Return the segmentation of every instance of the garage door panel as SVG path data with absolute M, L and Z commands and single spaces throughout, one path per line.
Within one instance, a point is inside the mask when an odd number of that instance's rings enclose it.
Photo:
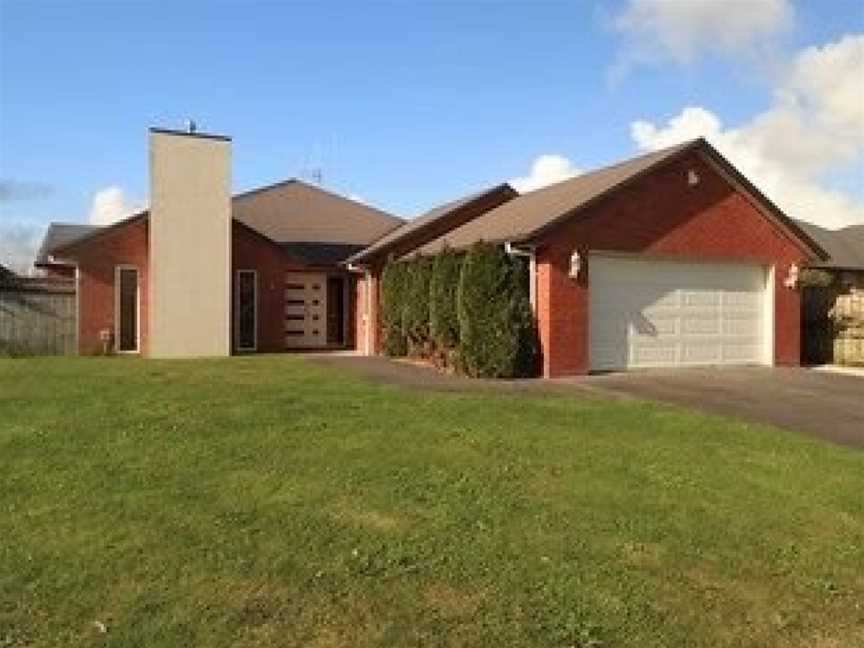
M 688 365 L 760 363 L 765 356 L 763 334 L 764 303 L 764 268 L 741 264 L 691 263 L 595 256 L 591 255 L 590 348 L 592 369 L 639 368 Z
M 702 345 L 684 344 L 682 347 L 682 354 L 681 359 L 683 364 L 691 364 L 695 365 L 714 364 L 719 363 L 723 361 L 721 350 L 715 345 Z
M 682 322 L 681 333 L 685 335 L 710 335 L 714 336 L 722 334 L 722 323 L 715 313 L 703 313 L 682 317 Z

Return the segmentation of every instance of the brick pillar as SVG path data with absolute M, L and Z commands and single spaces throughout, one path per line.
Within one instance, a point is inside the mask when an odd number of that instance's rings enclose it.
M 577 280 L 569 277 L 569 250 L 558 250 L 546 248 L 538 252 L 537 263 L 537 317 L 542 363 L 542 375 L 546 378 L 586 374 L 589 370 L 588 347 L 588 269 L 584 266 Z

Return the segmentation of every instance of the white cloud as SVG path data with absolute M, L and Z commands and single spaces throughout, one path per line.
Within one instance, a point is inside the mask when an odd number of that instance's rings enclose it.
M 855 173 L 864 178 L 864 83 L 864 35 L 854 35 L 824 46 L 807 48 L 797 55 L 777 85 L 772 106 L 736 128 L 725 128 L 717 115 L 704 107 L 689 106 L 662 126 L 642 119 L 631 123 L 631 135 L 641 150 L 654 150 L 703 135 L 764 192 L 792 217 L 808 220 L 827 227 L 835 227 L 864 222 L 864 204 L 858 197 L 824 186 L 823 179 L 829 173 L 838 172 Z
M 128 203 L 123 189 L 118 186 L 110 186 L 94 193 L 89 214 L 89 222 L 93 225 L 109 225 L 130 215 L 142 208 L 140 204 Z
M 17 223 L 0 223 L 0 263 L 20 274 L 29 274 L 34 269 L 32 265 L 45 228 L 35 223 L 19 222 Z
M 794 11 L 789 0 L 751 0 L 747 2 L 726 0 L 630 0 L 624 10 L 613 18 L 612 25 L 625 39 L 625 45 L 619 65 L 619 73 L 634 63 L 653 63 L 670 60 L 682 64 L 692 64 L 707 55 L 734 56 L 761 54 L 771 50 L 775 44 L 777 36 L 790 28 L 794 22 Z
M 558 154 L 542 154 L 536 158 L 532 164 L 529 175 L 512 179 L 508 182 L 520 193 L 529 192 L 573 177 L 582 173 L 568 158 Z

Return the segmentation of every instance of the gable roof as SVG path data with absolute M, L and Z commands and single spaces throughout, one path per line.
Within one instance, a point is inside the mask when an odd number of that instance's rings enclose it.
M 278 243 L 334 243 L 350 245 L 367 245 L 402 225 L 404 221 L 381 210 L 295 179 L 289 180 L 236 195 L 232 202 L 233 217 Z
M 805 221 L 797 221 L 798 225 L 828 253 L 831 259 L 810 263 L 811 267 L 864 270 L 864 224 L 848 226 L 839 230 L 829 230 Z
M 289 180 L 241 193 L 232 197 L 232 216 L 236 220 L 274 242 L 280 244 L 312 243 L 329 245 L 326 251 L 306 252 L 307 257 L 311 254 L 317 259 L 339 257 L 339 261 L 396 228 L 405 221 L 383 211 L 295 179 Z M 55 224 L 64 228 L 90 228 L 87 232 L 80 230 L 81 234 L 48 246 L 44 240 L 42 247 L 49 253 L 67 252 L 74 247 L 141 218 L 149 218 L 149 210 L 143 210 L 108 226 L 95 226 Z
M 384 254 L 393 247 L 410 236 L 421 236 L 432 229 L 444 219 L 461 211 L 477 205 L 482 201 L 490 199 L 495 201 L 493 208 L 518 196 L 518 192 L 505 182 L 470 194 L 435 207 L 415 218 L 406 222 L 398 228 L 383 236 L 361 251 L 348 259 L 347 263 L 358 263 L 379 255 Z
M 481 240 L 493 243 L 508 242 L 530 244 L 551 229 L 616 191 L 628 185 L 659 167 L 693 151 L 705 153 L 748 192 L 762 207 L 765 214 L 818 257 L 827 256 L 823 250 L 703 138 L 699 138 L 681 144 L 633 158 L 527 193 L 484 214 L 421 248 L 420 253 L 435 254 L 445 246 L 456 249 L 465 248 Z
M 35 266 L 53 263 L 52 258 L 54 251 L 67 246 L 101 229 L 100 226 L 51 222 L 45 233 L 36 257 Z

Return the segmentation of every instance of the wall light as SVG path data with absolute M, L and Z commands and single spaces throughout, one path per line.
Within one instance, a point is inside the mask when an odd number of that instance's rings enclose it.
M 569 277 L 573 279 L 577 279 L 582 268 L 582 258 L 578 251 L 574 250 L 570 257 L 569 274 L 568 272 Z
M 793 289 L 797 286 L 799 278 L 799 267 L 794 263 L 790 265 L 787 277 L 784 280 L 784 285 L 788 288 Z

